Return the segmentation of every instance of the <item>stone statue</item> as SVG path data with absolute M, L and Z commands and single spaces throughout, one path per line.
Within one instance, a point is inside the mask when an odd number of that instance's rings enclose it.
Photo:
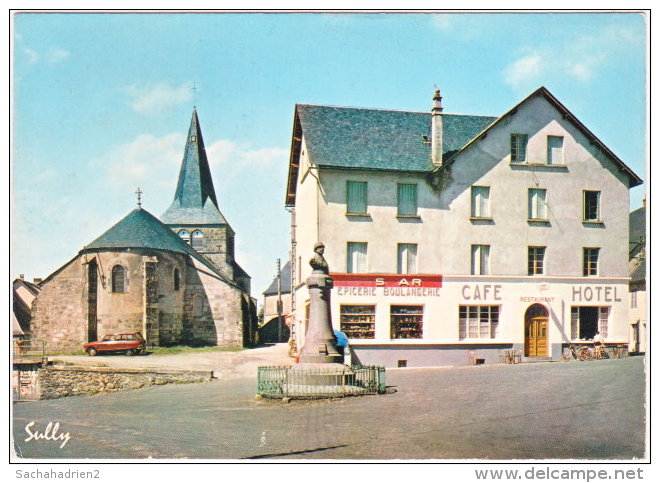
M 325 247 L 323 243 L 319 242 L 314 245 L 314 256 L 310 259 L 309 263 L 315 273 L 323 273 L 327 275 L 329 272 L 329 267 L 323 255 Z

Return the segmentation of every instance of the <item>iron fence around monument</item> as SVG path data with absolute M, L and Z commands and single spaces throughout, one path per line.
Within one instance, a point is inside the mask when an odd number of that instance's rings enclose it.
M 386 392 L 385 379 L 385 368 L 381 366 L 346 366 L 345 370 L 335 372 L 329 371 L 321 365 L 308 367 L 296 366 L 258 366 L 257 393 L 261 396 L 275 398 L 287 398 L 306 399 L 353 396 L 372 394 L 382 394 Z

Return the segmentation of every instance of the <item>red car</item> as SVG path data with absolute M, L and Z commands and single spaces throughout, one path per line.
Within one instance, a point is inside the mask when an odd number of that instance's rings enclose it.
M 90 356 L 94 356 L 99 352 L 122 352 L 129 356 L 141 353 L 145 348 L 146 342 L 140 332 L 122 332 L 118 333 L 105 335 L 101 341 L 96 341 L 87 343 L 83 346 L 85 351 Z

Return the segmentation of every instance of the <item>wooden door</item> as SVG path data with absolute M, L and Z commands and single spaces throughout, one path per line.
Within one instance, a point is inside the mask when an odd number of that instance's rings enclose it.
M 88 265 L 88 309 L 87 332 L 87 341 L 90 342 L 98 340 L 97 327 L 97 301 L 98 297 L 97 290 L 98 290 L 97 263 L 94 258 Z
M 548 357 L 548 338 L 547 334 L 548 330 L 548 317 L 534 317 L 526 321 L 525 348 L 525 357 Z

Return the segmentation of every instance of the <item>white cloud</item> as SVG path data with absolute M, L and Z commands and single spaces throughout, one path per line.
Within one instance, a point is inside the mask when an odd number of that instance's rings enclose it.
M 521 49 L 520 57 L 505 67 L 503 74 L 505 82 L 515 88 L 526 87 L 546 82 L 548 76 L 559 76 L 581 82 L 587 82 L 593 79 L 607 64 L 610 60 L 617 56 L 625 55 L 625 50 L 633 44 L 642 42 L 643 38 L 633 29 L 612 25 L 578 38 L 572 38 L 570 42 L 542 46 L 528 47 Z
M 65 60 L 70 56 L 70 53 L 66 50 L 59 48 L 49 48 L 44 54 L 28 47 L 23 47 L 23 51 L 26 56 L 29 63 L 36 64 L 40 62 L 44 62 L 50 64 L 55 64 Z
M 141 135 L 131 142 L 115 147 L 95 161 L 95 165 L 104 166 L 107 180 L 115 186 L 126 187 L 133 187 L 150 185 L 157 186 L 163 172 L 176 171 L 176 167 L 181 160 L 185 141 L 185 135 L 179 133 L 164 136 L 159 138 L 152 135 Z M 168 185 L 172 185 L 172 180 L 167 180 Z
M 432 25 L 436 28 L 443 31 L 450 31 L 452 26 L 451 21 L 451 16 L 447 14 L 432 14 L 431 19 Z
M 224 165 L 219 169 L 224 169 L 225 165 L 241 167 L 264 165 L 268 165 L 286 158 L 288 155 L 288 150 L 279 148 L 262 148 L 254 149 L 248 144 L 239 144 L 229 140 L 220 140 L 214 142 L 206 148 L 207 156 L 211 165 Z
M 134 84 L 127 87 L 126 91 L 129 97 L 129 102 L 132 109 L 139 114 L 151 114 L 170 109 L 172 107 L 182 103 L 190 102 L 192 95 L 191 85 L 185 84 L 177 86 L 172 86 L 165 83 L 156 83 L 154 84 L 146 84 L 140 85 Z
M 505 70 L 504 75 L 506 83 L 515 87 L 517 87 L 539 77 L 543 70 L 542 57 L 538 54 L 534 53 L 532 54 L 528 54 L 509 65 Z

